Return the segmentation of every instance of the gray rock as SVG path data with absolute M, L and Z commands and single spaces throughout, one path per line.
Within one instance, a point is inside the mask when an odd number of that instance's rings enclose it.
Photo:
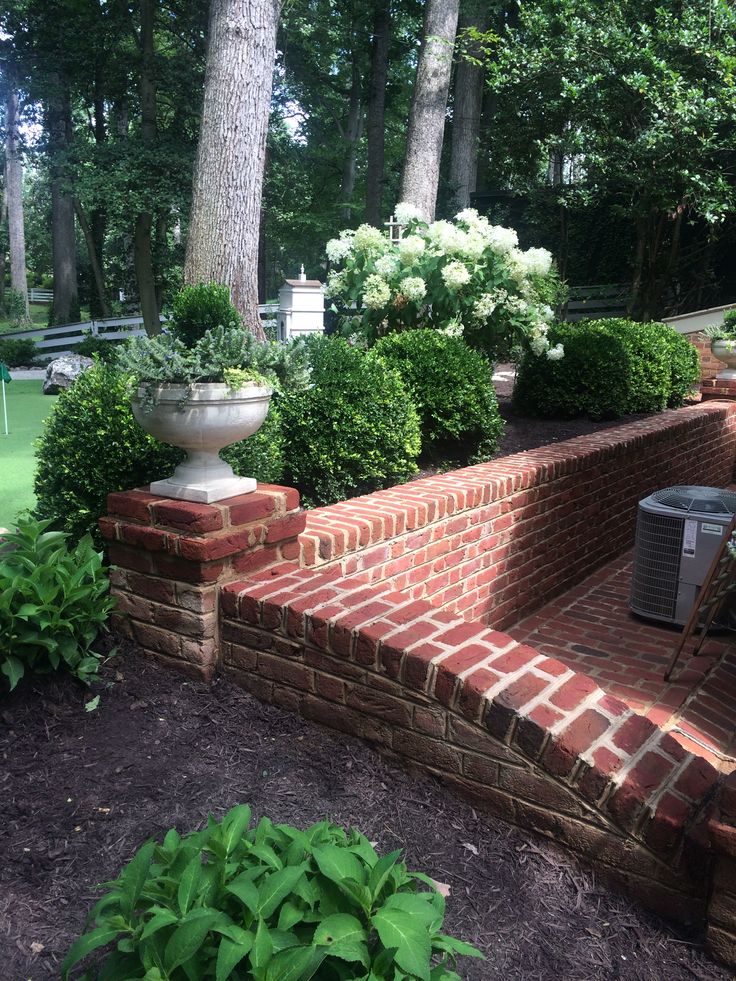
M 93 358 L 77 355 L 66 355 L 53 361 L 48 365 L 43 386 L 43 394 L 57 394 L 61 391 L 69 388 L 78 376 L 94 364 Z

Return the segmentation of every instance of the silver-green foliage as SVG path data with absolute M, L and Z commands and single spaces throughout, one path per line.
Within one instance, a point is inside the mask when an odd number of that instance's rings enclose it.
M 217 981 L 309 981 L 461 981 L 454 969 L 458 955 L 481 957 L 476 948 L 441 933 L 445 901 L 427 876 L 408 872 L 398 850 L 380 858 L 363 834 L 321 821 L 304 831 L 263 818 L 252 828 L 250 808 L 242 804 L 229 812 L 218 824 L 211 816 L 205 829 L 182 837 L 172 828 L 159 846 L 151 840 L 142 847 L 90 913 L 91 928 L 74 943 L 61 968 L 62 981 L 70 978 L 70 971 L 96 949 L 108 948 L 103 958 L 80 977 L 86 981 L 198 981 L 205 978 Z
M 4 535 L 0 557 L 0 669 L 12 690 L 27 670 L 38 671 L 65 669 L 85 683 L 98 671 L 100 656 L 89 649 L 104 626 L 115 601 L 108 595 L 109 583 L 99 555 L 95 550 L 90 536 L 86 536 L 73 548 L 68 547 L 66 533 L 49 530 L 50 521 L 21 520 L 15 533 Z

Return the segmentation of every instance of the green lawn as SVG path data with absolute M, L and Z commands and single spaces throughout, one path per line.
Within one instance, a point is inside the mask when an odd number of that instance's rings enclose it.
M 0 317 L 0 334 L 17 332 L 46 326 L 48 318 L 48 304 L 31 304 L 30 308 L 31 324 L 16 326 L 9 321 Z
M 35 468 L 34 440 L 40 435 L 44 418 L 48 415 L 56 400 L 56 396 L 46 396 L 42 394 L 42 381 L 38 380 L 13 381 L 6 385 L 6 393 L 9 436 L 4 435 L 4 423 L 2 415 L 2 401 L 0 393 L 0 527 L 10 527 L 18 511 L 34 507 L 33 483 Z

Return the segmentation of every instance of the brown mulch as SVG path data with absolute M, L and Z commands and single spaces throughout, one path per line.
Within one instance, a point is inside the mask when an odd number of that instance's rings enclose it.
M 237 802 L 249 802 L 257 813 L 302 826 L 324 817 L 360 828 L 383 852 L 404 847 L 409 865 L 451 885 L 446 930 L 479 946 L 486 953 L 486 962 L 463 961 L 460 974 L 469 981 L 547 981 L 726 979 L 731 975 L 710 961 L 694 940 L 654 917 L 547 842 L 479 814 L 431 780 L 412 777 L 384 761 L 357 740 L 334 733 L 259 702 L 222 679 L 210 687 L 194 683 L 129 651 L 104 667 L 105 684 L 97 711 L 83 711 L 84 690 L 70 679 L 35 679 L 0 703 L 0 977 L 4 981 L 35 981 L 58 977 L 58 965 L 95 898 L 94 884 L 112 877 L 149 835 L 159 837 L 172 825 L 183 831 L 199 827 L 209 812 L 219 815 Z

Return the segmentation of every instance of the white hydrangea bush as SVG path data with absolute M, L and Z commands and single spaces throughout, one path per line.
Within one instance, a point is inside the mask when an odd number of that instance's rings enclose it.
M 326 252 L 331 264 L 338 267 L 328 275 L 328 293 L 337 305 L 356 308 L 356 316 L 350 318 L 350 331 L 361 330 L 371 339 L 391 331 L 428 326 L 461 337 L 493 356 L 502 347 L 507 351 L 520 344 L 536 354 L 556 361 L 565 355 L 562 345 L 550 346 L 547 335 L 554 314 L 549 302 L 559 288 L 550 253 L 540 247 L 521 251 L 515 230 L 493 225 L 473 208 L 464 209 L 451 221 L 424 222 L 418 209 L 405 201 L 395 208 L 396 221 L 403 226 L 402 238 L 393 242 L 386 233 L 367 224 L 344 232 L 326 244 Z

